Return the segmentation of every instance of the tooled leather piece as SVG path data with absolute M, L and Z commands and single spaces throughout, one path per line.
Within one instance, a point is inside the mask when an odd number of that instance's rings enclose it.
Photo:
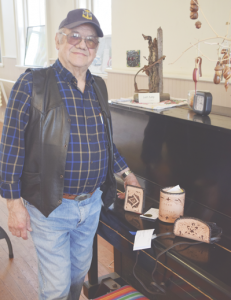
M 175 221 L 174 227 L 173 231 L 176 236 L 178 236 L 195 240 L 203 242 L 210 243 L 210 229 L 208 225 L 198 220 L 189 218 L 185 219 L 184 218 Z
M 184 215 L 185 192 L 177 193 L 169 193 L 167 192 L 170 187 L 169 187 L 162 189 L 160 192 L 159 215 L 159 219 L 164 222 L 169 223 L 174 223 L 176 219 L 180 218 L 179 217 Z

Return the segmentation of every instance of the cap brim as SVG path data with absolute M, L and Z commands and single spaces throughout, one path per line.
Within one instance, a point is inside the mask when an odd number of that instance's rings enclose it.
M 87 21 L 79 21 L 66 25 L 65 25 L 59 28 L 59 29 L 64 28 L 72 29 L 72 28 L 85 24 L 89 24 L 93 26 L 95 28 L 98 35 L 98 37 L 103 37 L 104 35 L 101 29 L 97 24 Z

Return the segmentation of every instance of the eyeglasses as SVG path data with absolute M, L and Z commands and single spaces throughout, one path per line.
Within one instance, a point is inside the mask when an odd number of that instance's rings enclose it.
M 98 37 L 90 36 L 88 36 L 84 38 L 80 35 L 81 34 L 75 33 L 66 34 L 62 32 L 60 33 L 64 35 L 67 37 L 67 42 L 72 45 L 75 46 L 81 43 L 82 40 L 84 40 L 86 45 L 89 49 L 94 49 L 98 46 L 99 42 Z

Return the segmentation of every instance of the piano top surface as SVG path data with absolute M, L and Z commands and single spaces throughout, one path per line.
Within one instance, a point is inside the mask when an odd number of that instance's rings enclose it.
M 110 107 L 112 117 L 114 142 L 120 152 L 136 175 L 141 185 L 145 188 L 146 204 L 145 211 L 152 207 L 158 208 L 159 202 L 159 194 L 162 187 L 179 185 L 186 190 L 186 195 L 184 215 L 198 218 L 210 222 L 214 222 L 223 229 L 223 234 L 220 242 L 213 245 L 204 244 L 187 250 L 177 249 L 171 251 L 182 263 L 194 272 L 199 274 L 211 283 L 231 294 L 231 278 L 230 274 L 231 266 L 231 109 L 213 107 L 213 112 L 205 119 L 195 120 L 195 113 L 186 107 L 179 107 L 163 111 L 161 113 L 143 109 L 138 109 L 112 103 Z M 172 225 L 158 220 L 154 222 L 141 220 L 139 216 L 133 213 L 124 211 L 122 202 L 118 198 L 110 213 L 116 217 L 117 221 L 121 222 L 118 226 L 122 234 L 132 241 L 134 237 L 129 234 L 128 230 L 155 228 L 157 233 L 172 231 Z M 157 240 L 156 244 L 161 250 L 169 246 L 169 241 Z M 123 191 L 123 186 L 118 180 L 118 189 Z M 110 224 L 110 217 L 107 218 L 108 224 Z
M 218 106 L 213 105 L 211 113 L 207 116 L 202 116 L 197 114 L 186 105 L 182 106 L 175 107 L 170 109 L 166 109 L 161 111 L 142 108 L 133 107 L 128 105 L 124 105 L 119 103 L 111 102 L 109 101 L 111 107 L 119 107 L 123 109 L 123 110 L 127 110 L 136 112 L 140 111 L 141 112 L 145 112 L 148 114 L 157 114 L 170 117 L 177 118 L 180 120 L 190 121 L 196 123 L 202 123 L 208 126 L 212 126 L 218 127 L 222 129 L 226 129 L 231 130 L 231 108 L 224 107 Z

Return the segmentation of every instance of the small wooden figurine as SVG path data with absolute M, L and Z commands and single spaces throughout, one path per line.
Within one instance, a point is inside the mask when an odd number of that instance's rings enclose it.
M 195 60 L 195 67 L 193 71 L 193 80 L 195 83 L 195 93 L 196 95 L 196 91 L 197 83 L 199 79 L 199 77 L 202 77 L 202 71 L 201 69 L 202 59 L 201 57 L 197 57 Z
M 219 84 L 221 80 L 222 73 L 224 68 L 223 65 L 221 65 L 220 61 L 218 61 L 214 70 L 215 70 L 214 80 L 213 78 L 213 80 L 215 84 Z

